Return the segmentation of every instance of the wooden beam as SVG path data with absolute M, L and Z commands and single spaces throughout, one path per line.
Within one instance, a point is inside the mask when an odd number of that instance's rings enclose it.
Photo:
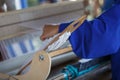
M 68 52 L 72 51 L 72 48 L 71 47 L 67 47 L 67 48 L 57 50 L 49 53 L 50 57 L 54 57 L 65 53 Z
M 83 7 L 82 0 L 78 0 L 80 1 L 70 2 L 64 2 L 60 3 L 52 4 L 41 5 L 25 9 L 21 10 L 13 11 L 5 13 L 1 13 L 0 16 L 0 27 L 7 25 L 18 23 L 22 22 L 29 21 L 42 18 L 54 15 L 62 14 L 63 13 L 70 12 L 75 10 L 79 10 L 83 9 Z

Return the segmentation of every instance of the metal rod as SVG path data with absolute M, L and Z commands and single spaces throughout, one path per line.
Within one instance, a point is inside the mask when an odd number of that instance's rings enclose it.
M 57 66 L 55 65 L 61 64 L 68 61 L 76 59 L 77 56 L 72 52 L 68 52 L 70 53 L 67 53 L 53 57 L 52 58 L 52 66 Z
M 90 80 L 88 79 L 92 80 L 94 80 L 89 78 L 94 77 L 95 76 L 92 76 L 98 74 L 99 76 L 99 74 L 107 71 L 110 70 L 110 64 L 108 63 L 106 64 L 104 64 L 98 67 L 92 71 L 89 72 L 83 75 L 76 78 L 75 80 Z M 64 80 L 66 75 L 63 73 L 59 73 L 61 74 L 57 74 L 57 75 L 50 78 L 47 80 Z M 107 80 L 108 80 L 108 79 L 107 78 Z

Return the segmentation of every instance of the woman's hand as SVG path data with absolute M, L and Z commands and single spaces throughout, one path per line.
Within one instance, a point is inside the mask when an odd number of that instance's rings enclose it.
M 44 40 L 53 36 L 58 33 L 59 27 L 59 25 L 45 25 L 43 29 L 43 32 L 41 36 L 40 37 L 41 40 Z

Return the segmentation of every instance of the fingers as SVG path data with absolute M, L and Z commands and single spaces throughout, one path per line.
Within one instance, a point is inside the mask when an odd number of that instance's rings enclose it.
M 43 42 L 46 38 L 44 35 L 41 35 L 40 38 Z
M 40 37 L 40 38 L 43 42 L 47 37 L 47 33 L 48 35 L 47 30 L 48 25 L 45 25 L 43 29 L 43 32 L 41 36 Z
M 43 41 L 46 40 L 46 39 L 51 37 L 52 34 L 49 33 L 49 31 L 43 30 L 43 32 L 41 36 L 40 35 L 40 39 Z
M 53 36 L 55 35 L 53 35 L 48 33 L 44 33 L 43 31 L 43 33 L 40 37 L 41 40 L 43 41 Z
M 51 37 L 52 33 L 50 36 L 48 31 L 48 33 L 45 31 L 43 31 L 42 35 L 40 37 L 41 40 L 43 41 Z
M 58 31 L 59 25 L 45 25 L 43 29 L 43 32 L 41 36 L 40 35 L 40 39 L 44 41 L 44 40 L 53 36 L 58 33 Z

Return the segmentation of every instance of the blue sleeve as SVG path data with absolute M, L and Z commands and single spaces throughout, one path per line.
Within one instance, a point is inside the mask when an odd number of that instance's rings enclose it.
M 70 25 L 73 21 L 72 22 L 64 23 L 60 24 L 58 33 L 62 32 L 66 27 Z
M 70 38 L 69 39 L 72 46 L 73 50 L 78 57 L 85 58 L 95 58 L 108 55 L 111 54 L 113 54 L 119 50 L 120 46 L 120 12 L 119 8 L 120 10 L 120 5 L 116 5 L 114 6 L 110 9 L 105 12 L 100 16 L 92 21 L 86 21 L 88 20 L 84 21 L 84 22 L 77 30 L 72 33 Z
M 100 16 L 92 21 L 85 21 L 77 30 L 73 32 L 69 40 L 70 40 L 70 42 L 72 46 L 73 50 L 78 57 L 87 58 L 95 58 L 108 55 L 111 54 L 113 54 L 117 52 L 120 47 L 120 12 L 119 8 L 120 10 L 120 5 L 116 5 L 114 6 L 110 9 L 105 12 Z M 63 31 L 70 23 L 65 23 L 61 24 L 59 28 L 59 32 Z

